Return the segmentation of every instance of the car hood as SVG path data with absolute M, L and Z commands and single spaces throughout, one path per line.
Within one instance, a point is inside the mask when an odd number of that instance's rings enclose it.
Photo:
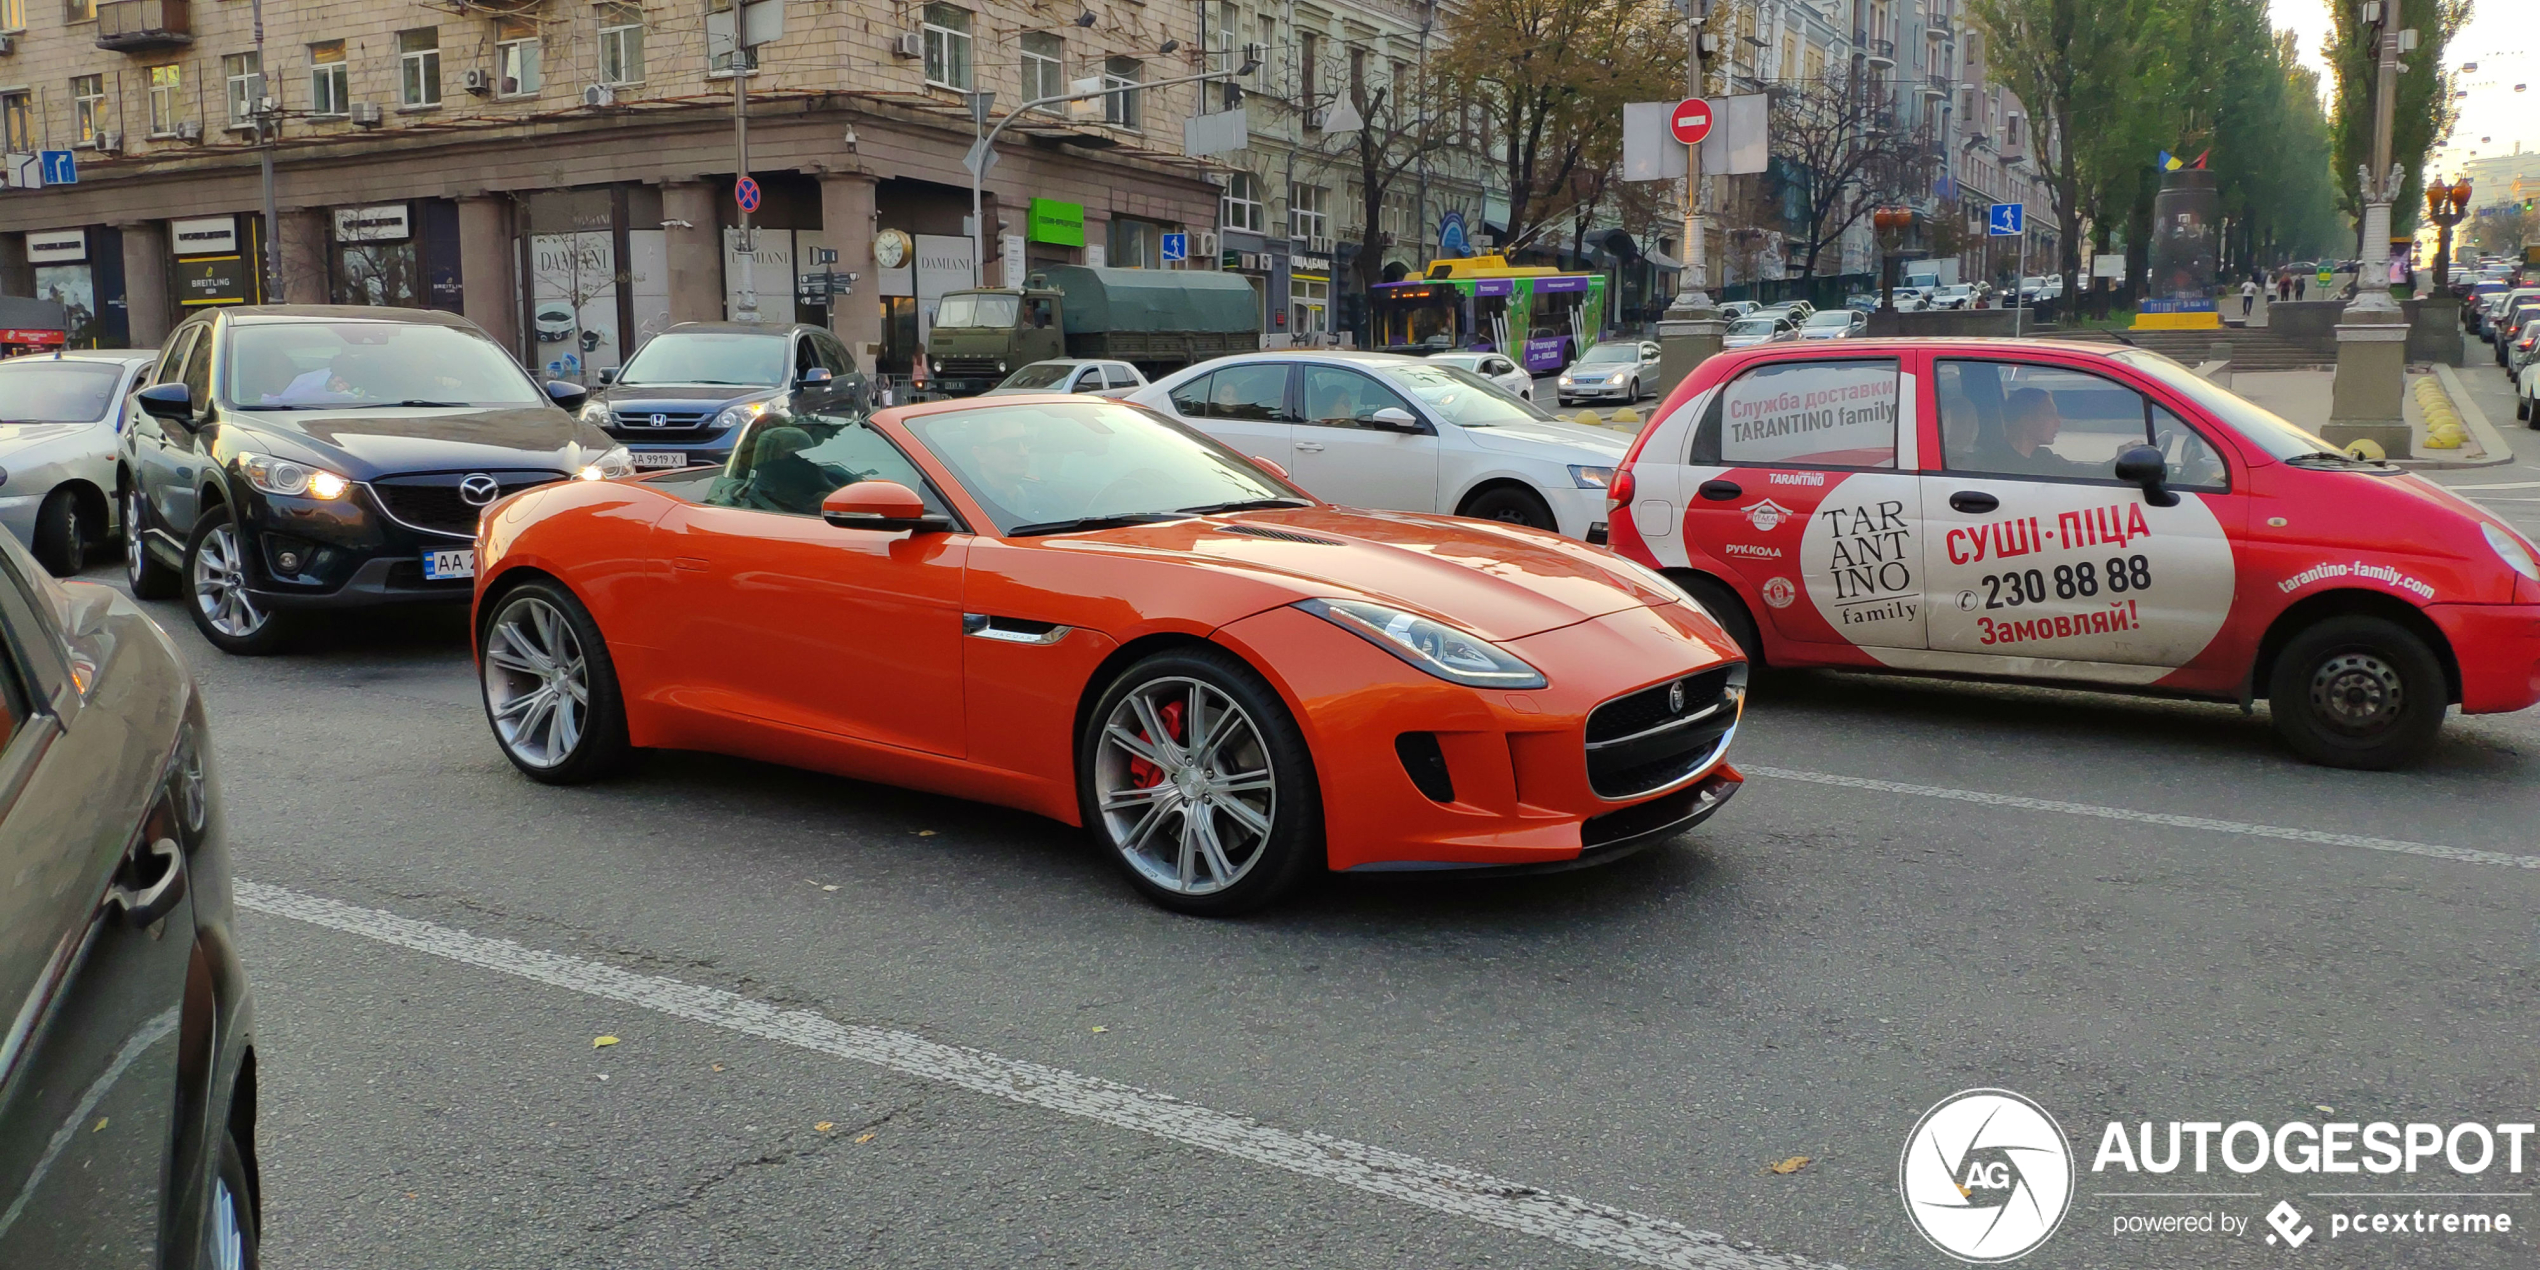
M 1244 572 L 1293 600 L 1309 598 L 1361 598 L 1451 622 L 1495 642 L 1506 642 L 1630 609 L 1677 601 L 1678 596 L 1652 588 L 1600 550 L 1573 541 L 1497 524 L 1428 514 L 1315 507 L 1186 520 L 1038 540 L 1053 548 L 1160 556 Z M 1257 536 L 1253 529 L 1283 531 L 1311 541 Z
M 248 425 L 256 432 L 293 442 L 311 451 L 311 457 L 357 480 L 401 472 L 506 467 L 572 471 L 582 460 L 577 452 L 601 453 L 616 444 L 606 434 L 553 406 L 509 408 L 386 407 L 359 411 L 252 411 Z M 238 437 L 238 448 L 253 448 L 254 441 Z
M 1602 460 L 1608 464 L 1619 461 L 1628 450 L 1633 437 L 1599 428 L 1556 421 L 1527 420 L 1462 430 L 1477 448 L 1498 453 L 1560 459 L 1565 462 Z
M 103 421 L 80 423 L 49 422 L 0 424 L 0 457 L 15 455 L 85 433 L 95 432 L 106 438 L 100 445 L 101 452 L 112 447 L 111 431 Z
M 774 385 L 662 385 L 612 385 L 595 393 L 592 400 L 604 402 L 619 410 L 633 411 L 641 404 L 660 403 L 691 407 L 699 403 L 715 403 L 739 400 L 775 394 L 780 388 Z

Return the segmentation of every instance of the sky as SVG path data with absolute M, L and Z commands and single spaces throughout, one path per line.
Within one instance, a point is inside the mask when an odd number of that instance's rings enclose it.
M 2430 166 L 2437 175 L 2452 174 L 2465 159 L 2513 152 L 2518 140 L 2525 151 L 2540 151 L 2540 28 L 2533 20 L 2533 0 L 2476 0 L 2469 23 L 2454 39 L 2446 55 L 2447 68 L 2459 73 L 2465 64 L 2476 63 L 2476 72 L 2458 74 L 2459 87 L 2469 92 L 2450 138 L 2430 155 Z M 2330 80 L 2319 50 L 2330 26 L 2328 0 L 2268 0 L 2274 26 L 2296 32 L 2303 62 L 2321 73 L 2325 92 Z M 2402 18 L 2412 23 L 2432 9 L 2427 0 L 2402 0 Z M 2523 93 L 2514 91 L 2517 84 L 2529 85 Z

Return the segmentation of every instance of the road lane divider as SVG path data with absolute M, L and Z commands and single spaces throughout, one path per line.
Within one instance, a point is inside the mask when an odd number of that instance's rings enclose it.
M 2138 811 L 2105 806 L 1739 763 L 1738 771 L 1749 776 L 2036 811 L 2313 844 L 2341 846 L 2507 868 L 2540 869 L 2540 857 L 2360 835 L 2248 823 L 2206 817 Z
M 889 1029 L 841 1023 L 810 1011 L 785 1009 L 720 989 L 654 976 L 270 885 L 236 882 L 236 903 L 253 911 L 343 932 L 543 984 L 1040 1108 L 1321 1180 L 1640 1265 L 1695 1270 L 1843 1270 L 1839 1265 L 1762 1251 L 1705 1231 L 1342 1138 L 1277 1128 L 1144 1089 Z

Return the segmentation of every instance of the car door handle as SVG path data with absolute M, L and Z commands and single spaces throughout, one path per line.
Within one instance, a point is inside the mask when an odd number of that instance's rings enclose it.
M 1325 448 L 1323 444 L 1308 441 L 1294 442 L 1294 449 L 1301 452 L 1323 452 Z
M 136 888 L 127 885 L 119 875 L 106 894 L 105 905 L 117 911 L 126 926 L 138 929 L 153 925 L 170 913 L 186 894 L 187 886 L 184 854 L 174 840 L 160 837 L 144 845 L 137 844 L 126 857 L 126 870 L 155 880 Z
M 1703 499 L 1713 501 L 1725 501 L 1735 499 L 1742 496 L 1742 487 L 1735 482 L 1721 479 L 1714 479 L 1703 482 L 1698 488 L 1698 493 Z
M 2000 500 L 1992 494 L 1979 491 L 1959 491 L 1951 495 L 1948 500 L 1951 508 L 1962 513 L 1973 514 L 1989 513 L 1998 509 Z

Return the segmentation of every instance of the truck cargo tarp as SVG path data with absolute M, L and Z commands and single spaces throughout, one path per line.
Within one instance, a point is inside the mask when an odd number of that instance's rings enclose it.
M 1063 330 L 1070 335 L 1110 332 L 1259 332 L 1261 302 L 1253 286 L 1240 275 L 1203 270 L 1162 270 L 1052 265 L 1039 271 L 1065 296 Z

